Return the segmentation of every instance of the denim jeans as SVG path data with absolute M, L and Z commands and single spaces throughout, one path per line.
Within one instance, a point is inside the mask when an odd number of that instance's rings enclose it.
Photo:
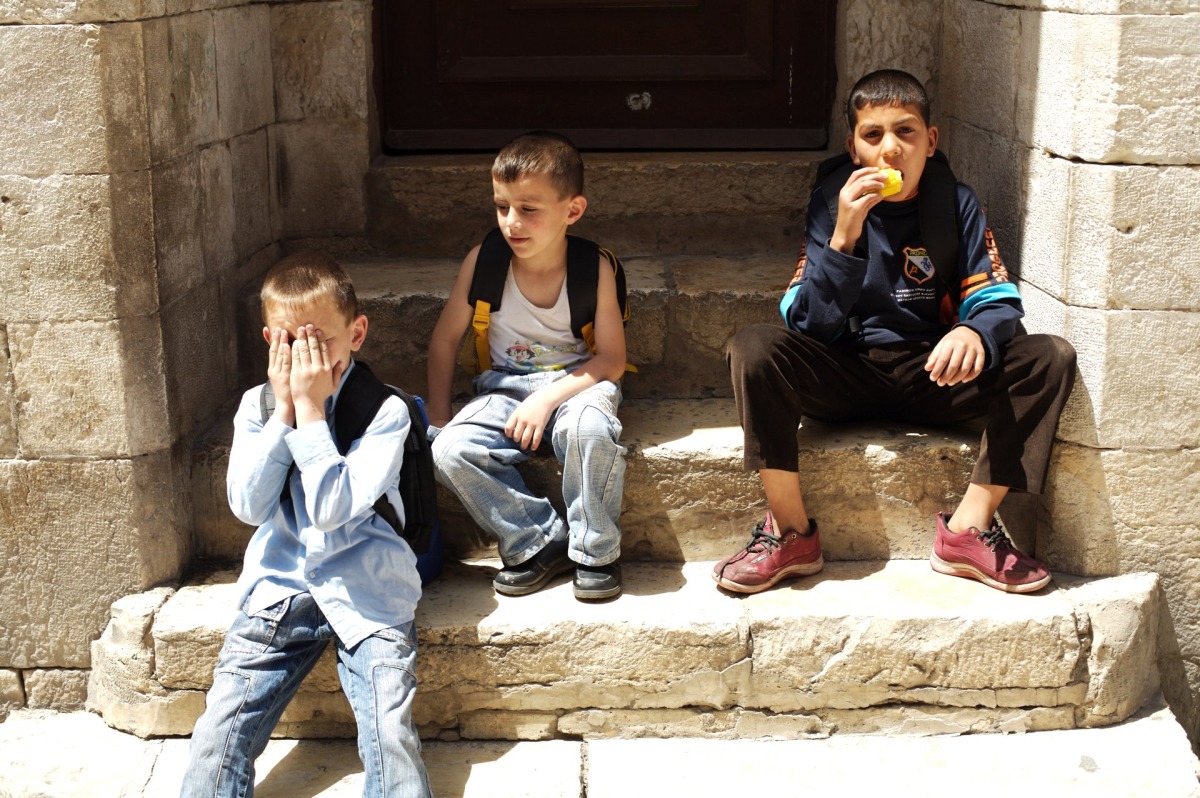
M 358 726 L 358 748 L 365 772 L 364 796 L 372 798 L 426 798 L 431 795 L 411 712 L 415 689 L 416 638 L 413 623 L 381 630 L 348 650 L 336 636 L 311 595 L 302 592 L 251 616 L 241 611 L 227 633 L 207 699 L 207 708 L 193 730 L 189 764 L 182 783 L 181 798 L 252 796 L 254 789 L 254 760 L 262 753 L 285 707 L 331 640 L 336 644 L 339 676 Z
M 624 449 L 618 442 L 622 427 L 615 414 L 622 395 L 619 386 L 606 380 L 562 402 L 552 415 L 542 441 L 550 440 L 554 453 L 563 466 L 563 495 L 567 516 L 565 523 L 547 498 L 532 495 L 515 466 L 530 458 L 504 431 L 506 422 L 522 400 L 540 388 L 566 376 L 563 371 L 517 374 L 488 370 L 474 379 L 475 396 L 434 439 L 433 450 L 438 480 L 455 493 L 475 522 L 497 540 L 500 556 L 509 567 L 529 560 L 551 540 L 569 540 L 569 556 L 575 563 L 598 566 L 615 562 L 620 554 L 620 530 L 618 524 L 625 472 Z

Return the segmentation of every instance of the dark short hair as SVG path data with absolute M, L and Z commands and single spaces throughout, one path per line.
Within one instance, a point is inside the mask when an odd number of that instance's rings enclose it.
M 915 106 L 927 127 L 930 123 L 930 106 L 927 94 L 922 83 L 909 73 L 893 69 L 886 69 L 870 73 L 861 78 L 853 87 L 848 98 L 846 111 L 849 127 L 852 132 L 857 124 L 857 112 L 868 106 Z
M 279 307 L 292 309 L 329 299 L 348 322 L 358 316 L 358 305 L 355 291 L 349 276 L 333 257 L 323 252 L 311 250 L 291 254 L 276 263 L 267 273 L 260 294 L 261 310 L 265 323 L 270 308 Z
M 501 149 L 494 162 L 491 172 L 493 179 L 503 183 L 511 183 L 527 175 L 545 175 L 564 198 L 582 194 L 584 186 L 584 170 L 581 156 L 574 144 L 566 137 L 553 131 L 531 131 L 515 138 Z

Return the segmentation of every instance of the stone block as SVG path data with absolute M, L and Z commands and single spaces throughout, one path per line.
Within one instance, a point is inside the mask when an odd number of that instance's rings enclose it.
M 220 138 L 227 139 L 261 128 L 275 120 L 271 55 L 270 11 L 268 6 L 257 4 L 244 4 L 237 7 L 219 10 L 212 14 L 216 49 L 217 90 Z M 359 80 L 365 83 L 367 74 L 365 70 Z
M 83 710 L 87 697 L 87 688 L 90 671 L 82 669 L 32 669 L 23 673 L 27 699 L 26 705 L 30 709 L 51 709 L 65 712 Z
M 217 585 L 189 586 L 180 589 L 175 598 L 157 613 L 152 630 L 155 670 L 155 677 L 159 684 L 169 688 L 206 689 L 211 685 L 212 671 L 226 631 L 236 617 L 238 610 L 237 599 L 240 594 L 236 581 Z
M 285 237 L 362 235 L 365 223 L 365 205 L 364 180 L 370 156 L 369 132 L 366 120 L 352 119 L 277 124 L 271 127 L 271 159 L 272 176 L 282 233 Z
M 208 13 L 192 13 L 152 20 L 144 24 L 147 97 L 150 125 L 150 149 L 153 163 L 159 163 L 191 152 L 218 139 L 220 132 L 217 89 L 216 47 L 212 15 Z
M 1077 443 L 1108 448 L 1130 447 L 1171 449 L 1200 446 L 1200 428 L 1193 421 L 1200 413 L 1200 372 L 1184 364 L 1196 363 L 1195 341 L 1200 334 L 1200 314 L 1168 311 L 1107 311 L 1069 307 L 1063 334 L 1077 349 L 1079 374 L 1071 399 L 1060 421 L 1059 438 Z
M 127 457 L 161 449 L 170 445 L 161 335 L 157 316 L 127 318 L 110 322 L 70 322 L 9 325 L 9 342 L 21 449 L 26 457 L 44 457 L 57 455 Z
M 1018 80 L 1024 73 L 1022 66 L 1022 24 L 1037 24 L 1031 14 L 975 0 L 949 0 L 944 14 L 942 63 L 947 66 L 942 75 L 941 97 L 944 109 L 938 116 L 944 124 L 952 117 L 1005 138 L 1019 140 L 1019 132 L 1014 115 L 1018 93 Z
M 1019 8 L 1027 8 L 1044 11 L 1055 11 L 1084 14 L 1161 15 L 1176 15 L 1191 12 L 1200 11 L 1200 3 L 1195 0 L 1015 0 L 1007 1 L 1003 4 Z
M 209 422 L 229 398 L 228 390 L 232 383 L 227 355 L 235 346 L 234 331 L 226 326 L 226 309 L 222 306 L 219 285 L 215 280 L 199 286 L 162 311 L 163 341 L 167 388 L 171 410 L 169 417 L 172 437 L 177 438 L 195 431 L 200 424 Z
M 1152 13 L 1011 12 L 1022 19 L 1020 90 L 1014 120 L 1025 141 L 1059 156 L 1093 162 L 1122 163 L 1193 164 L 1200 158 L 1200 145 L 1176 132 L 1200 124 L 1200 108 L 1189 99 L 1200 93 L 1200 15 L 1166 12 L 1161 6 Z
M 203 184 L 200 168 L 201 158 L 198 152 L 190 152 L 154 167 L 152 171 L 152 184 L 158 279 L 160 302 L 165 306 L 177 300 L 205 282 L 203 213 L 197 213 L 197 198 L 203 199 Z
M 861 579 L 882 567 L 879 562 L 842 565 L 842 578 L 860 577 L 853 593 L 840 589 L 823 575 L 808 581 L 804 591 L 772 591 L 748 608 L 755 677 L 746 685 L 740 705 L 777 711 L 799 711 L 819 706 L 851 710 L 889 702 L 885 696 L 928 687 L 985 688 L 1062 688 L 1076 682 L 1080 656 L 1085 656 L 1076 629 L 1076 611 L 1060 593 L 1045 594 L 1034 604 L 1016 605 L 1000 592 L 983 593 L 970 580 L 940 580 L 936 592 L 907 581 L 922 578 L 907 564 L 885 563 L 878 579 Z M 802 604 L 805 623 L 799 629 L 792 620 Z
M 1160 601 L 1158 578 L 1155 574 L 1143 573 L 1122 576 L 1068 588 L 1073 602 L 1087 619 L 1090 644 L 1088 655 L 1089 693 L 1077 720 L 1084 727 L 1107 725 L 1125 720 L 1153 699 L 1159 691 L 1158 652 L 1157 642 Z
M 238 221 L 234 205 L 234 191 L 235 179 L 241 179 L 242 175 L 235 175 L 230 144 L 225 141 L 197 151 L 201 210 L 200 229 L 203 275 L 208 276 L 226 273 L 234 267 L 238 257 L 235 241 L 235 231 Z
M 368 118 L 368 92 L 372 66 L 370 54 L 369 10 L 360 0 L 344 0 L 340 2 L 296 4 L 275 4 L 271 6 L 271 43 L 275 85 L 275 106 L 278 120 Z
M 0 324 L 0 459 L 8 459 L 18 457 L 18 437 L 15 423 L 13 386 L 7 332 Z
M 232 208 L 234 223 L 232 238 L 236 259 L 247 259 L 274 241 L 268 161 L 268 136 L 266 130 L 259 130 L 233 139 L 228 143 L 232 162 Z
M 180 492 L 171 475 L 175 469 L 166 454 L 133 460 L 65 461 L 0 461 L 0 560 L 10 564 L 0 576 L 0 628 L 4 628 L 6 642 L 0 667 L 83 668 L 89 667 L 89 643 L 104 629 L 113 599 L 177 576 L 181 566 L 182 517 L 178 508 Z
M 466 713 L 459 718 L 459 729 L 462 739 L 473 740 L 549 740 L 557 737 L 559 716 L 552 712 L 525 712 L 515 711 L 509 712 L 481 711 Z
M 6 130 L 3 152 L 6 172 L 29 175 L 105 173 L 144 168 L 148 163 L 146 103 L 141 32 L 139 25 L 0 25 L 0 50 L 6 57 L 0 68 L 0 95 L 6 99 L 0 110 L 0 129 Z
M 0 280 L 6 288 L 0 295 L 0 317 L 11 323 L 54 320 L 103 319 L 153 313 L 157 301 L 154 276 L 155 247 L 149 173 L 140 172 L 115 175 L 50 175 L 43 177 L 0 176 Z
M 45 25 L 69 23 L 96 23 L 116 21 L 145 19 L 162 16 L 166 9 L 166 0 L 0 0 L 0 24 Z
M 4 721 L 10 713 L 25 706 L 25 694 L 20 671 L 0 667 L 0 722 Z

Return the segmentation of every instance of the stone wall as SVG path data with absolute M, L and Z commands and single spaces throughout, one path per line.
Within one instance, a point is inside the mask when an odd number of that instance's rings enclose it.
M 979 192 L 1010 268 L 1019 273 L 1031 331 L 1059 332 L 1073 342 L 1079 353 L 1080 380 L 1063 418 L 1038 535 L 1038 551 L 1056 569 L 1083 575 L 1105 575 L 1146 570 L 1161 574 L 1168 611 L 1159 646 L 1164 687 L 1171 705 L 1195 741 L 1200 729 L 1194 697 L 1200 687 L 1200 507 L 1194 499 L 1200 486 L 1200 249 L 1200 142 L 1185 133 L 1200 124 L 1200 1 L 1186 0 L 946 0 L 942 76 L 943 133 L 957 170 Z
M 370 11 L 368 2 L 251 3 L 232 0 L 0 0 L 0 318 L 0 563 L 0 719 L 13 705 L 78 707 L 89 661 L 89 643 L 102 632 L 114 599 L 178 577 L 190 562 L 192 526 L 187 452 L 193 436 L 209 424 L 237 389 L 236 296 L 278 257 L 280 240 L 360 235 L 364 219 L 362 184 L 372 146 L 369 134 Z

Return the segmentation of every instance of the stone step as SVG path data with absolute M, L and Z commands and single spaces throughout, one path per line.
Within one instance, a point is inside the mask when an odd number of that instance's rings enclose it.
M 829 152 L 655 153 L 585 153 L 585 192 L 589 202 L 585 215 L 574 227 L 575 232 L 604 243 L 624 258 L 639 255 L 744 255 L 749 244 L 757 251 L 797 252 L 801 241 L 806 208 L 817 165 Z M 368 239 L 376 249 L 391 254 L 442 257 L 462 255 L 496 224 L 489 173 L 494 154 L 387 156 L 375 160 L 367 176 Z
M 620 407 L 627 467 L 621 519 L 624 560 L 677 561 L 721 559 L 748 539 L 750 531 L 766 510 L 757 476 L 742 470 L 742 435 L 732 398 L 705 400 L 631 400 Z M 928 556 L 934 535 L 933 514 L 956 504 L 969 479 L 979 438 L 970 434 L 897 425 L 825 425 L 807 420 L 798 434 L 800 446 L 799 468 L 809 510 L 819 521 L 825 555 L 829 560 L 922 559 Z M 193 454 L 193 508 L 199 556 L 239 562 L 252 530 L 230 514 L 224 485 L 233 426 L 226 420 L 195 446 Z M 496 548 L 448 491 L 439 488 L 444 533 L 453 556 L 465 558 L 493 555 Z M 1036 519 L 1035 497 L 1014 494 L 1000 510 L 1017 545 L 1032 551 Z M 557 502 L 561 513 L 561 469 L 553 456 L 537 456 L 521 467 L 531 488 Z
M 628 358 L 639 370 L 626 376 L 622 388 L 627 398 L 732 396 L 732 392 L 723 354 L 724 343 L 740 328 L 752 323 L 781 324 L 778 303 L 794 268 L 794 257 L 763 255 L 717 258 L 621 257 L 626 268 L 631 317 L 626 328 Z M 448 297 L 461 260 L 457 259 L 389 259 L 345 260 L 344 264 L 353 279 L 362 309 L 370 321 L 370 332 L 360 356 L 371 362 L 380 376 L 417 394 L 426 394 L 427 349 L 430 335 Z M 243 385 L 263 381 L 265 355 L 257 283 L 250 285 L 241 297 L 239 357 Z M 465 396 L 470 390 L 470 381 L 460 368 L 454 390 Z
M 591 604 L 575 601 L 565 576 L 539 593 L 519 598 L 497 596 L 489 583 L 496 563 L 463 565 L 429 586 L 418 609 L 419 651 L 414 717 L 424 738 L 450 740 L 524 740 L 659 737 L 786 739 L 863 733 L 946 734 L 1035 731 L 1108 725 L 1127 719 L 1159 690 L 1156 637 L 1161 601 L 1157 576 L 1148 573 L 1086 580 L 1058 575 L 1053 586 L 1033 595 L 1002 594 L 976 582 L 935 574 L 924 561 L 829 563 L 822 573 L 754 596 L 731 597 L 713 587 L 710 563 L 625 565 L 625 593 L 614 601 Z M 116 601 L 105 633 L 93 646 L 88 705 L 114 727 L 140 736 L 187 735 L 200 713 L 224 632 L 236 612 L 237 590 L 229 572 L 181 589 L 159 588 Z M 275 734 L 291 738 L 353 736 L 354 722 L 337 680 L 334 656 L 328 650 L 285 713 Z
M 1105 728 L 998 735 L 928 736 L 856 736 L 778 741 L 675 739 L 604 739 L 528 742 L 427 742 L 422 750 L 434 795 L 438 798 L 639 798 L 686 795 L 704 798 L 745 794 L 748 785 L 761 794 L 891 795 L 900 797 L 966 793 L 983 798 L 1012 798 L 1016 781 L 1033 793 L 1064 798 L 1115 796 L 1196 797 L 1198 762 L 1182 728 L 1159 698 L 1129 721 Z M 21 710 L 0 727 L 0 793 L 10 798 L 159 798 L 176 795 L 187 757 L 188 739 L 142 740 L 107 727 L 89 713 L 55 714 Z M 361 765 L 352 741 L 272 740 L 257 763 L 256 798 L 358 798 L 362 788 Z

